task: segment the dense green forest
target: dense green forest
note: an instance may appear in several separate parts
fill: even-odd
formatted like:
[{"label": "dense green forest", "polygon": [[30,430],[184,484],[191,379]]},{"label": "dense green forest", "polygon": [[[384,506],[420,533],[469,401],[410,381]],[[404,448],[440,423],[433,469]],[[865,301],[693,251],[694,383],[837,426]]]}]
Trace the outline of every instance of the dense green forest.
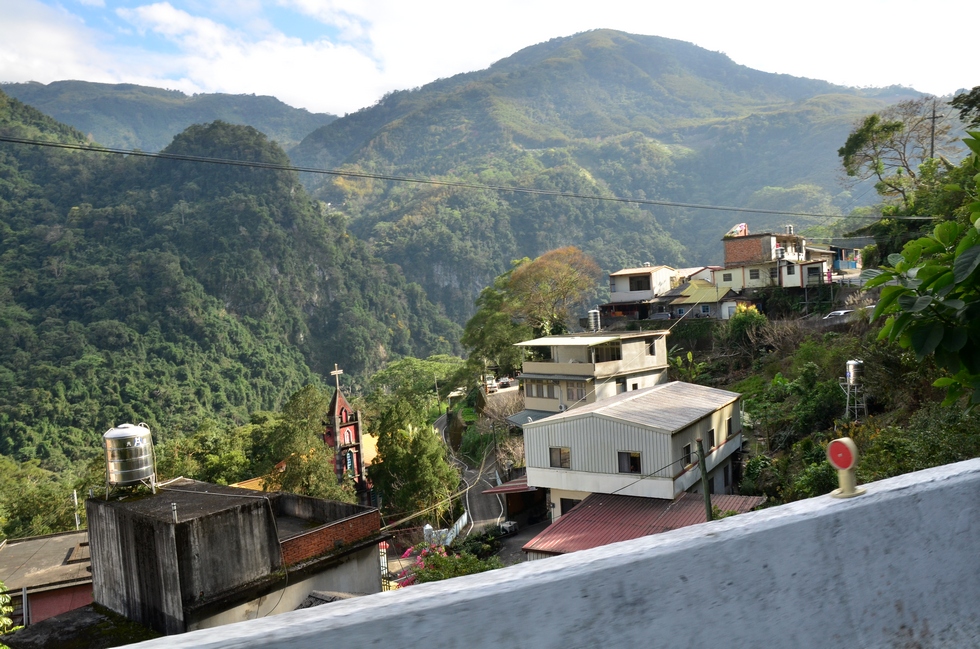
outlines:
[{"label": "dense green forest", "polygon": [[188,96],[179,91],[128,84],[108,84],[73,80],[48,83],[6,83],[0,87],[7,95],[34,107],[61,122],[72,126],[100,144],[113,147],[157,151],[168,145],[173,137],[192,125],[216,121],[253,126],[288,150],[312,131],[335,120],[336,116],[329,114],[316,114],[289,106],[271,96],[213,94],[205,93]]},{"label": "dense green forest", "polygon": [[[728,57],[680,41],[599,30],[531,46],[483,70],[436,81],[416,90],[391,93],[376,104],[317,129],[289,154],[301,165],[594,195],[837,214],[874,200],[869,186],[842,188],[836,151],[858,117],[915,93],[908,89],[862,91],[818,81],[760,72],[733,63]],[[784,226],[786,217],[570,199],[468,189],[412,186],[373,180],[306,178],[316,195],[338,206],[350,219],[351,230],[374,247],[377,254],[398,265],[460,324],[473,314],[473,299],[517,258],[533,258],[550,249],[568,245],[580,247],[608,272],[644,262],[678,265],[719,263],[722,235],[734,224],[748,219],[753,232]],[[792,217],[799,231],[827,220]]]},{"label": "dense green forest", "polygon": [[[43,468],[62,469],[94,455],[101,432],[120,421],[146,421],[161,438],[195,429],[203,417],[247,422],[251,412],[280,408],[289,396],[338,363],[356,377],[380,368],[388,358],[453,351],[460,332],[398,268],[380,261],[347,232],[344,216],[309,198],[292,173],[142,159],[2,143],[0,153],[0,351],[0,453],[21,461],[37,458]],[[173,152],[286,163],[285,152],[253,128],[217,123],[189,128],[167,148]],[[86,136],[0,94],[0,134],[59,142],[84,142]]]}]

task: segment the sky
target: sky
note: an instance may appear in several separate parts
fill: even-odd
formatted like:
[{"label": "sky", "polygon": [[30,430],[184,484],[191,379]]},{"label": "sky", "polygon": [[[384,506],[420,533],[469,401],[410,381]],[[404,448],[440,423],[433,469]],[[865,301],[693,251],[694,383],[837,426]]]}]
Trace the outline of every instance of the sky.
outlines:
[{"label": "sky", "polygon": [[901,85],[940,96],[980,84],[974,33],[969,28],[976,16],[974,0],[936,0],[926,3],[903,0],[825,0],[817,4],[779,0],[630,0],[173,0],[157,2],[134,0],[0,0],[0,82],[78,80],[149,85],[192,93],[215,92],[274,96],[292,106],[342,115],[373,104],[387,92],[417,87],[439,78],[483,68],[529,45],[593,29],[607,28],[684,40],[727,55],[735,62],[756,69],[862,87]]}]

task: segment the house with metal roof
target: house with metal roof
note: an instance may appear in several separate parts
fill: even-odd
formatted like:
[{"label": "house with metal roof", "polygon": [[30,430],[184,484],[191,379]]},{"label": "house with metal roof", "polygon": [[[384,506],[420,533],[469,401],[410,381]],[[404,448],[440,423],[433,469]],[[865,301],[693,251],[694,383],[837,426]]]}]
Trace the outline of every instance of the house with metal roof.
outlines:
[{"label": "house with metal roof", "polygon": [[683,317],[728,319],[733,315],[739,302],[752,302],[749,298],[741,296],[729,288],[723,288],[704,279],[693,279],[667,292],[653,301],[658,304],[658,311],[670,314],[671,318],[679,319]]},{"label": "house with metal roof", "polygon": [[527,486],[550,490],[550,506],[553,522],[592,493],[619,494],[672,500],[686,491],[699,491],[701,474],[698,468],[696,438],[703,441],[709,489],[713,493],[731,493],[734,485],[732,455],[741,448],[740,394],[695,384],[672,382],[620,394],[524,424]]},{"label": "house with metal roof", "polygon": [[527,351],[519,379],[523,385],[525,397],[525,410],[508,418],[515,425],[524,427],[528,422],[593,403],[630,390],[637,390],[659,384],[665,380],[668,364],[666,342],[667,331],[651,331],[625,332],[600,332],[558,336],[548,336],[519,343],[515,345]]},{"label": "house with metal roof", "polygon": [[[707,522],[704,499],[699,495],[685,493],[673,500],[656,499],[614,494],[593,494],[587,497],[568,514],[529,541],[522,548],[529,560],[540,559],[638,538]],[[711,504],[726,514],[747,512],[763,503],[766,498],[734,495],[711,495]]]},{"label": "house with metal roof", "polygon": [[83,530],[18,539],[0,540],[0,579],[11,596],[15,610],[12,616],[17,626],[32,624],[92,603],[93,595],[91,565],[87,532]]}]

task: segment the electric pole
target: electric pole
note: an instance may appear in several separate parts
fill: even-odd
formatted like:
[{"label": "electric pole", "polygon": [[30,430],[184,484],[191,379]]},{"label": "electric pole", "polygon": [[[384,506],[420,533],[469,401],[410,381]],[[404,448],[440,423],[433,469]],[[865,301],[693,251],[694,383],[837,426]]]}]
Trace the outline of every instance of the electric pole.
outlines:
[{"label": "electric pole", "polygon": [[709,484],[706,467],[706,464],[702,440],[699,436],[696,440],[699,468],[701,475],[701,485],[704,499],[706,514],[706,520],[709,522],[713,520]]}]

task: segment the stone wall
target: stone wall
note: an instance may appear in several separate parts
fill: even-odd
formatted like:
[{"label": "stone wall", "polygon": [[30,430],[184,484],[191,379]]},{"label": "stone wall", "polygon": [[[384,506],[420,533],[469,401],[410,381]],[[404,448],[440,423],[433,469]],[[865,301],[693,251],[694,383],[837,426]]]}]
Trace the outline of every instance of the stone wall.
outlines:
[{"label": "stone wall", "polygon": [[472,649],[511,647],[735,647],[978,647],[980,617],[975,612],[980,592],[980,458],[866,485],[867,494],[849,500],[825,496],[608,546],[465,577],[147,642],[133,646],[148,649],[260,647],[278,649],[423,645],[431,649],[461,647]]}]

